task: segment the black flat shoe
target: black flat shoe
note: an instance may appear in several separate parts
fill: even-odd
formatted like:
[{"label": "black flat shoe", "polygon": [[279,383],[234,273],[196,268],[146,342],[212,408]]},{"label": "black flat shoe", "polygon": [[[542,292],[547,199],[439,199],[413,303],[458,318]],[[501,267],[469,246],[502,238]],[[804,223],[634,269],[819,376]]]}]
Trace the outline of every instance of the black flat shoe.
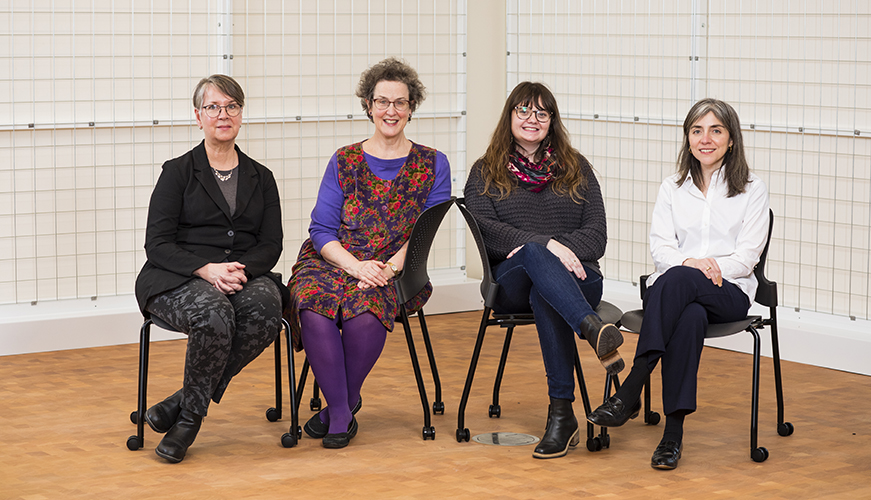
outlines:
[{"label": "black flat shoe", "polygon": [[322,441],[323,447],[335,449],[347,447],[352,437],[356,436],[358,429],[358,424],[355,417],[352,417],[352,420],[349,425],[347,432],[329,434],[329,433],[324,436]]},{"label": "black flat shoe", "polygon": [[166,434],[155,450],[156,454],[161,457],[172,463],[176,463],[180,462],[184,459],[187,450],[193,443],[201,426],[203,417],[183,409],[182,409],[179,415],[178,420]]},{"label": "black flat shoe", "polygon": [[181,410],[182,390],[180,390],[158,403],[147,409],[144,416],[147,424],[157,433],[165,433],[170,430],[177,420]]},{"label": "black flat shoe", "polygon": [[672,470],[676,468],[681,457],[681,445],[674,441],[667,441],[659,444],[652,455],[651,466],[656,469],[668,470]]},{"label": "black flat shoe", "polygon": [[[329,429],[329,425],[322,422],[320,418],[320,413],[327,410],[325,408],[317,413],[308,420],[304,426],[304,430],[311,438],[320,439],[327,435]],[[362,397],[359,398],[357,403],[351,411],[352,415],[356,415],[361,408],[362,404]]]},{"label": "black flat shoe", "polygon": [[629,420],[638,416],[641,406],[640,398],[630,409],[618,398],[614,395],[587,416],[587,420],[592,423],[604,427],[616,427],[624,425]]}]

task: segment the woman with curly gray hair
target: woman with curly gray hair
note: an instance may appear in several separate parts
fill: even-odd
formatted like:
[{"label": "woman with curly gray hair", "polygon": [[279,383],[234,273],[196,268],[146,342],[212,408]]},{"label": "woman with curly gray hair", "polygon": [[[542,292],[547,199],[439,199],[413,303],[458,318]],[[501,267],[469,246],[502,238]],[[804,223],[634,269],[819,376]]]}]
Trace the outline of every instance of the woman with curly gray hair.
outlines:
[{"label": "woman with curly gray hair", "polygon": [[[362,403],[360,393],[363,382],[381,354],[388,330],[392,330],[398,310],[397,297],[391,281],[403,266],[411,228],[422,211],[450,198],[450,165],[444,154],[406,139],[404,130],[412,114],[425,97],[425,89],[414,69],[400,60],[389,57],[363,72],[356,93],[375,130],[370,138],[339,149],[329,161],[311,217],[310,237],[302,246],[290,280],[291,304],[285,314],[292,327],[295,345],[299,350],[304,346],[308,360],[329,406],[312,417],[303,427],[309,436],[322,439],[323,447],[343,449],[356,434],[358,426],[355,416]],[[430,296],[432,286],[428,285],[406,305],[411,310],[418,310]]]}]

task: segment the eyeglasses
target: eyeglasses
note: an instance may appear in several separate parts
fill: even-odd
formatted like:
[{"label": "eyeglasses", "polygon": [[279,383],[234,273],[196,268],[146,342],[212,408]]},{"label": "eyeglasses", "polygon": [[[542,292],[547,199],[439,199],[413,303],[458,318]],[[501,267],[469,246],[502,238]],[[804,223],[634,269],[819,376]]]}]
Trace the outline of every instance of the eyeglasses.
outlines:
[{"label": "eyeglasses", "polygon": [[403,112],[409,109],[410,104],[412,101],[402,98],[392,101],[385,98],[377,98],[373,100],[375,108],[379,110],[387,110],[392,103],[394,108],[397,112]]},{"label": "eyeglasses", "polygon": [[214,104],[207,105],[202,107],[206,115],[211,118],[216,118],[221,114],[221,109],[225,109],[228,116],[231,117],[235,117],[239,115],[242,110],[242,106],[236,103],[232,103],[225,106],[222,106]]},{"label": "eyeglasses", "polygon": [[551,117],[551,113],[547,111],[543,110],[534,110],[533,108],[526,106],[516,106],[514,110],[517,116],[522,120],[527,120],[534,114],[537,121],[541,123],[548,122]]}]

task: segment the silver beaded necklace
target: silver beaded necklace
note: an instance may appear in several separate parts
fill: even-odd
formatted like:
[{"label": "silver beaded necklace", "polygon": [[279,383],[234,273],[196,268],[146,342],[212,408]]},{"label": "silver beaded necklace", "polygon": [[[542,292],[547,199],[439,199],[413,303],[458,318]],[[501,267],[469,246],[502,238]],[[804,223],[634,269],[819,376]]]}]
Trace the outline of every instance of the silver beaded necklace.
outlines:
[{"label": "silver beaded necklace", "polygon": [[233,173],[235,169],[231,170],[226,174],[221,174],[218,170],[213,168],[213,171],[218,179],[223,182],[227,181],[231,178]]}]

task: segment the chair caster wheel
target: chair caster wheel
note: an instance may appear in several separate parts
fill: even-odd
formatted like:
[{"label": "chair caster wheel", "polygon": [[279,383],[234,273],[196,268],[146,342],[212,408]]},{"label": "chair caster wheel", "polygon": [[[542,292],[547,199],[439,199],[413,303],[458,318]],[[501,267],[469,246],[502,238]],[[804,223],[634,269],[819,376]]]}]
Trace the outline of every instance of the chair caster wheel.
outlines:
[{"label": "chair caster wheel", "polygon": [[266,416],[267,420],[271,422],[275,422],[279,420],[281,417],[281,413],[279,409],[272,407],[266,411]]},{"label": "chair caster wheel", "polygon": [[756,462],[764,462],[769,456],[768,450],[764,447],[758,447],[751,452],[751,458]]},{"label": "chair caster wheel", "polygon": [[322,402],[320,398],[314,398],[314,397],[310,399],[310,410],[314,412],[319,411],[320,411],[322,406]]},{"label": "chair caster wheel", "polygon": [[129,450],[134,451],[138,450],[145,444],[141,441],[137,435],[132,435],[128,437],[126,444]]},{"label": "chair caster wheel", "polygon": [[432,425],[428,427],[423,427],[422,434],[424,440],[432,439],[433,441],[435,438],[435,429]]},{"label": "chair caster wheel", "polygon": [[465,429],[457,429],[456,434],[457,443],[458,442],[468,442],[470,439],[470,432],[468,428],[463,428]]},{"label": "chair caster wheel", "polygon": [[587,439],[586,444],[587,449],[591,452],[596,452],[602,450],[602,443],[601,438],[597,437],[595,438],[591,438]]},{"label": "chair caster wheel", "polygon": [[606,449],[610,447],[610,435],[603,435],[605,436],[600,436],[600,439],[602,444],[602,448]]},{"label": "chair caster wheel", "polygon": [[132,424],[138,424],[138,411],[135,411],[131,412],[129,417]]},{"label": "chair caster wheel", "polygon": [[432,410],[434,415],[439,414],[443,415],[445,410],[445,406],[443,402],[439,401],[441,402],[434,402],[433,404],[433,408]]},{"label": "chair caster wheel", "polygon": [[281,436],[281,443],[284,448],[291,448],[295,446],[298,442],[298,438],[289,432],[285,433]]},{"label": "chair caster wheel", "polygon": [[661,419],[660,413],[653,411],[647,413],[646,417],[645,422],[648,425],[658,425]]},{"label": "chair caster wheel", "polygon": [[785,422],[778,425],[777,431],[780,436],[788,436],[793,434],[794,430],[794,425],[789,422]]},{"label": "chair caster wheel", "polygon": [[501,405],[490,405],[489,410],[489,417],[492,418],[500,418],[501,416]]}]

